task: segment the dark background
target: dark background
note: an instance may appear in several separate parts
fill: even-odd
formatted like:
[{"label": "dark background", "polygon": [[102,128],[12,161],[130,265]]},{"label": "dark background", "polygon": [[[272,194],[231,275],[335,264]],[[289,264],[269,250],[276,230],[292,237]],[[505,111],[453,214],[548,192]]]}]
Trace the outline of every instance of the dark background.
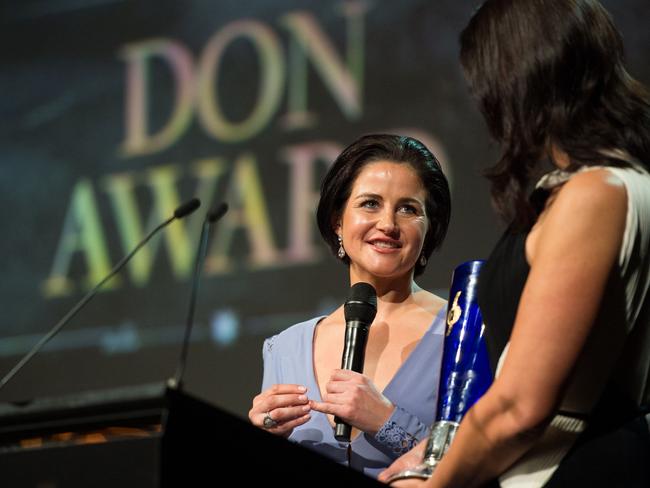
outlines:
[{"label": "dark background", "polygon": [[[0,247],[2,278],[0,285],[0,374],[4,374],[89,288],[87,254],[73,251],[64,275],[74,287],[54,297],[44,293],[44,284],[51,276],[62,235],[78,235],[74,224],[65,231],[66,217],[89,209],[71,200],[81,185],[92,190],[103,244],[112,267],[129,249],[121,240],[122,224],[106,185],[123,174],[132,183],[135,214],[144,232],[167,217],[151,189],[152,174],[171,166],[177,174],[173,187],[179,203],[197,194],[196,163],[201,160],[217,161],[224,174],[211,185],[213,201],[227,200],[232,210],[217,227],[201,286],[187,374],[188,389],[241,417],[245,415],[261,381],[261,346],[263,339],[301,320],[330,312],[344,300],[349,286],[346,270],[324,247],[311,217],[305,239],[312,254],[291,255],[288,251],[297,228],[292,209],[302,216],[310,202],[293,199],[295,184],[307,195],[313,195],[334,154],[362,133],[390,131],[421,138],[442,161],[452,185],[453,213],[447,240],[418,281],[420,285],[445,297],[453,268],[468,259],[485,258],[501,229],[490,207],[487,185],[480,172],[498,156],[463,82],[458,61],[458,35],[478,2],[441,0],[315,2],[281,1],[265,2],[61,0],[0,3]],[[190,275],[173,270],[165,237],[150,243],[153,270],[145,281],[137,284],[126,269],[112,286],[100,293],[0,394],[0,401],[16,400],[143,383],[167,378],[175,371],[189,298]],[[122,53],[125,46],[157,39],[181,44],[193,58],[195,70],[209,42],[246,22],[251,22],[275,41],[284,63],[277,67],[282,79],[276,105],[258,130],[238,140],[226,140],[206,130],[196,108],[211,103],[204,93],[197,93],[191,117],[167,146],[145,154],[124,154],[126,134],[127,66]],[[225,46],[211,90],[225,118],[233,123],[245,121],[256,107],[263,69],[253,43],[241,36]],[[363,77],[357,78],[359,110],[352,116],[346,103],[337,101],[321,70],[333,70],[309,59],[304,65],[305,77],[295,77],[296,42],[286,20],[297,17],[313,20],[311,34],[320,33],[345,68],[347,47],[356,45]],[[650,84],[650,4],[645,0],[605,1],[624,37],[632,74]],[[147,85],[149,134],[162,130],[174,110],[176,81],[167,62],[153,57]],[[194,255],[201,221],[210,202],[205,200],[201,209],[186,221],[171,224],[187,234],[186,251]],[[297,183],[288,161],[304,150],[320,153],[303,182]],[[287,125],[295,93],[302,93],[310,116],[305,124]],[[237,187],[234,167],[251,160],[259,187]],[[359,43],[349,40],[343,9],[362,10]],[[265,236],[275,253],[261,256],[253,235]],[[304,81],[305,91],[296,90],[295,79]],[[170,206],[174,198],[160,197]]]}]

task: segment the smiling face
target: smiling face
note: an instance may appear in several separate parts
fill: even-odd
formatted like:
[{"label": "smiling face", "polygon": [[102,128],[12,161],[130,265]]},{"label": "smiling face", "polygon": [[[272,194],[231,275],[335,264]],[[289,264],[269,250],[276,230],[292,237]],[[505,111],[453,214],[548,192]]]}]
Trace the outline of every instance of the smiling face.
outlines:
[{"label": "smiling face", "polygon": [[363,281],[372,282],[379,278],[412,278],[413,269],[420,255],[429,226],[425,208],[426,191],[418,175],[410,165],[385,161],[371,162],[363,167],[353,184],[350,196],[344,208],[336,233],[342,237],[344,248],[350,260],[350,276],[352,282]]}]

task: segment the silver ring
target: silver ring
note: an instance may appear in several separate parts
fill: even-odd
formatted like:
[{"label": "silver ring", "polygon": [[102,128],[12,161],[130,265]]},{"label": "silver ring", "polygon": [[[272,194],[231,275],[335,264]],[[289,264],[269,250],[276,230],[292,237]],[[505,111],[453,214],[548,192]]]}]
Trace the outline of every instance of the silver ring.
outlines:
[{"label": "silver ring", "polygon": [[271,417],[269,412],[266,412],[265,416],[263,420],[263,427],[266,429],[270,429],[277,426],[278,422]]}]

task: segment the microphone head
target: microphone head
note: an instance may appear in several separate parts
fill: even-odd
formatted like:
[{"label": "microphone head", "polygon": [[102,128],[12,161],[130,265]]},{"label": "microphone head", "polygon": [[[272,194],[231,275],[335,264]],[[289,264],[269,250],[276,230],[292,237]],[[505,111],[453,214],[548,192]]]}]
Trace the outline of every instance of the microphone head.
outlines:
[{"label": "microphone head", "polygon": [[207,222],[213,223],[222,218],[228,210],[228,204],[224,202],[217,207],[210,210],[206,217]]},{"label": "microphone head", "polygon": [[346,322],[357,321],[370,326],[375,317],[377,309],[377,299],[376,292],[373,286],[364,282],[360,282],[353,285],[350,290],[348,297],[344,305],[344,313]]},{"label": "microphone head", "polygon": [[174,218],[179,219],[184,217],[190,214],[200,207],[201,202],[198,198],[194,198],[181,205],[175,209],[173,214]]}]

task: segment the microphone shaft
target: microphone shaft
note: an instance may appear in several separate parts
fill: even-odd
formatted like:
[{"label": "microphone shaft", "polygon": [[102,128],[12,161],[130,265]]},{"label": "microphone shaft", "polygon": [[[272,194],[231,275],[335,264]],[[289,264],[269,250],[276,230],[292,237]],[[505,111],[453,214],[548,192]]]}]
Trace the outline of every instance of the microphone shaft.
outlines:
[{"label": "microphone shaft", "polygon": [[342,369],[350,370],[361,373],[363,372],[364,361],[365,357],[365,350],[368,334],[368,329],[366,325],[357,321],[351,321],[346,326],[344,347],[344,351],[342,357]]},{"label": "microphone shaft", "polygon": [[190,297],[190,301],[185,330],[178,367],[174,376],[170,381],[170,385],[176,389],[180,389],[182,385],[182,379],[184,374],[192,329],[193,325],[195,308],[200,282],[200,278],[203,265],[207,252],[211,226],[213,221],[210,219],[206,219],[203,224],[200,237],[199,248],[195,257],[194,270]]},{"label": "microphone shaft", "polygon": [[173,221],[176,217],[172,216],[152,230],[131,252],[120,260],[111,270],[108,275],[104,278],[96,285],[61,319],[0,381],[0,390],[30,361],[32,357],[64,327],[95,295],[101,287],[117,273],[133,256],[139,249],[143,246],[159,231]]}]

